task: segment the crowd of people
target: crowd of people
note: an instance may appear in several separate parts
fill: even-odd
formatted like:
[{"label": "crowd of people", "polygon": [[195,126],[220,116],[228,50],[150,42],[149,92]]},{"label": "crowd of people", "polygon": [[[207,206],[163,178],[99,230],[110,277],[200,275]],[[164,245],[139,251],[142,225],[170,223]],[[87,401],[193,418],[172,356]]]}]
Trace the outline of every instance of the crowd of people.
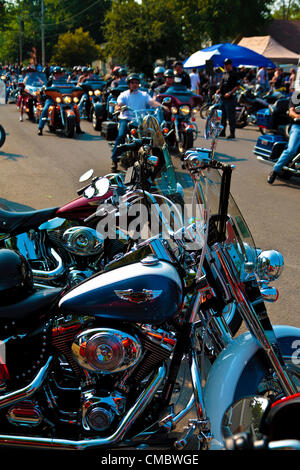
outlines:
[{"label": "crowd of people", "polygon": [[[79,86],[87,80],[100,79],[105,79],[107,87],[115,88],[121,85],[127,85],[127,89],[118,96],[116,110],[125,105],[134,110],[139,110],[149,106],[156,107],[163,106],[155,97],[159,94],[165,93],[167,89],[175,83],[183,85],[192,92],[204,97],[211,93],[218,93],[221,99],[222,119],[223,128],[220,137],[226,137],[226,127],[228,122],[230,131],[227,139],[235,139],[235,119],[236,91],[244,84],[252,86],[257,85],[262,90],[279,90],[291,95],[295,90],[296,69],[292,68],[286,73],[280,66],[275,69],[260,68],[233,67],[231,58],[226,58],[223,67],[218,67],[208,73],[203,69],[193,69],[189,72],[184,69],[182,61],[176,60],[166,68],[162,66],[156,66],[153,71],[153,77],[148,80],[144,74],[133,73],[129,74],[124,66],[114,66],[110,74],[104,77],[100,75],[99,70],[86,66],[74,66],[71,71],[67,71],[62,67],[58,66],[34,67],[36,66],[21,67],[17,65],[4,67],[1,71],[1,78],[18,79],[19,75],[27,76],[30,72],[38,70],[44,72],[47,78],[47,87],[63,81],[75,83]],[[293,126],[288,148],[276,165],[273,172],[269,176],[268,181],[271,185],[282,168],[295,152],[296,143],[299,139],[300,125],[297,121]],[[116,148],[124,141],[130,116],[125,112],[120,113],[118,135],[112,153],[112,170],[117,171]],[[49,97],[44,105],[38,128],[38,135],[43,135],[43,130],[52,101]],[[22,98],[21,95],[18,104],[20,111],[20,121],[23,121],[23,113]],[[296,114],[295,107],[292,102],[290,106],[290,116],[294,119]],[[80,119],[76,124],[76,132],[81,134]]]}]

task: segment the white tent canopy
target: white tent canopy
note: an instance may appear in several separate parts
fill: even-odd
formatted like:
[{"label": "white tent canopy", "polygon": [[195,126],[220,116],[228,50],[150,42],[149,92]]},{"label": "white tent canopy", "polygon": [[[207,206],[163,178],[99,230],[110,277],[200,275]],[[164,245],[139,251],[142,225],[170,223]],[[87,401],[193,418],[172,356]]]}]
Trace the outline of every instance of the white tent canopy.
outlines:
[{"label": "white tent canopy", "polygon": [[258,53],[263,55],[273,61],[279,63],[291,64],[298,63],[299,55],[291,51],[280,44],[274,39],[270,36],[255,36],[251,37],[246,37],[242,38],[238,45],[248,48]]}]

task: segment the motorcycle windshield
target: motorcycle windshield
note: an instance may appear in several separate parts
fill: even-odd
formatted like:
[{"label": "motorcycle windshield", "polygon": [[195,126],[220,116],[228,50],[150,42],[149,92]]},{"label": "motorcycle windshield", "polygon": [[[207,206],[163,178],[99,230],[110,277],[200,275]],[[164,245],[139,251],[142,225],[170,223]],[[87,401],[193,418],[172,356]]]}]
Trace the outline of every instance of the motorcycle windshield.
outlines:
[{"label": "motorcycle windshield", "polygon": [[36,87],[41,87],[47,83],[47,78],[45,74],[41,72],[33,72],[35,73],[28,74],[28,76],[26,78],[26,84],[27,86]]},{"label": "motorcycle windshield", "polygon": [[[191,251],[200,249],[205,250],[206,245],[212,245],[219,242],[223,244],[229,252],[240,278],[244,272],[245,263],[252,263],[256,266],[257,255],[254,240],[246,222],[230,192],[226,196],[224,176],[221,171],[215,168],[206,168],[192,177],[189,171],[180,169],[173,166],[174,181],[172,185],[166,172],[160,179],[155,181],[156,192],[175,201],[177,211],[172,222],[175,230],[179,234],[185,233],[184,245],[187,250]],[[224,221],[224,227],[222,228],[222,221]]]},{"label": "motorcycle windshield", "polygon": [[188,90],[186,86],[179,84],[178,85],[174,84],[166,90],[164,94],[171,95],[177,98],[180,102],[184,103],[188,103],[190,99],[190,98],[196,96],[189,90]]}]

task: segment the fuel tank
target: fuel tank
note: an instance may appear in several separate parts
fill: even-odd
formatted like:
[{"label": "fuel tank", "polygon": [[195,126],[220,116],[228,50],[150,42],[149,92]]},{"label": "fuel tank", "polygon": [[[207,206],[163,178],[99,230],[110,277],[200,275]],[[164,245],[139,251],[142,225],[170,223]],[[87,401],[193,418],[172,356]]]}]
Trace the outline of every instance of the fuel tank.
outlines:
[{"label": "fuel tank", "polygon": [[108,319],[132,322],[160,324],[171,318],[180,310],[183,300],[183,289],[182,282],[176,269],[173,265],[164,261],[154,260],[150,256],[139,262],[95,275],[74,288],[62,297],[59,306],[62,312],[86,314]]},{"label": "fuel tank", "polygon": [[97,209],[102,200],[105,200],[113,194],[112,190],[103,196],[93,197],[95,198],[88,199],[82,196],[77,198],[58,209],[56,216],[62,218],[69,220],[74,220],[83,221],[89,216],[96,212]]}]

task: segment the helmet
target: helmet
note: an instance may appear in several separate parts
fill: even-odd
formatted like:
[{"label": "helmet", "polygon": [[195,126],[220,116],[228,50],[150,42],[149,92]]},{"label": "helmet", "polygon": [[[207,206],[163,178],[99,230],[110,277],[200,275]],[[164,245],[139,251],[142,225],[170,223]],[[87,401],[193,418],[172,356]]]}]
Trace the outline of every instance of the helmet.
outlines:
[{"label": "helmet", "polygon": [[164,76],[167,77],[174,77],[174,73],[172,69],[168,69],[164,72]]},{"label": "helmet", "polygon": [[88,72],[88,68],[89,67],[86,66],[82,67],[82,71],[83,73],[87,73]]},{"label": "helmet", "polygon": [[121,67],[119,66],[115,66],[112,71],[113,74],[118,74]]},{"label": "helmet", "polygon": [[224,65],[231,64],[232,64],[232,60],[228,58],[227,57],[224,61]]},{"label": "helmet", "polygon": [[139,74],[135,73],[131,73],[127,78],[126,80],[127,82],[128,83],[133,80],[138,80],[140,83],[140,78]]},{"label": "helmet", "polygon": [[89,67],[88,70],[88,72],[93,73],[94,71],[93,67]]},{"label": "helmet", "polygon": [[13,301],[14,304],[18,299],[18,297],[23,297],[31,291],[33,287],[33,281],[32,272],[28,262],[24,256],[12,250],[6,249],[0,249],[0,293],[1,303],[5,303],[5,301]]},{"label": "helmet", "polygon": [[161,66],[159,66],[155,68],[154,71],[154,75],[161,74],[163,74],[165,72],[165,68]]},{"label": "helmet", "polygon": [[119,76],[127,76],[127,70],[125,68],[121,68],[118,70]]},{"label": "helmet", "polygon": [[26,72],[35,72],[36,70],[35,66],[33,65],[28,65],[26,70],[28,71]]},{"label": "helmet", "polygon": [[53,69],[53,73],[61,73],[61,67],[59,66],[55,66]]}]

